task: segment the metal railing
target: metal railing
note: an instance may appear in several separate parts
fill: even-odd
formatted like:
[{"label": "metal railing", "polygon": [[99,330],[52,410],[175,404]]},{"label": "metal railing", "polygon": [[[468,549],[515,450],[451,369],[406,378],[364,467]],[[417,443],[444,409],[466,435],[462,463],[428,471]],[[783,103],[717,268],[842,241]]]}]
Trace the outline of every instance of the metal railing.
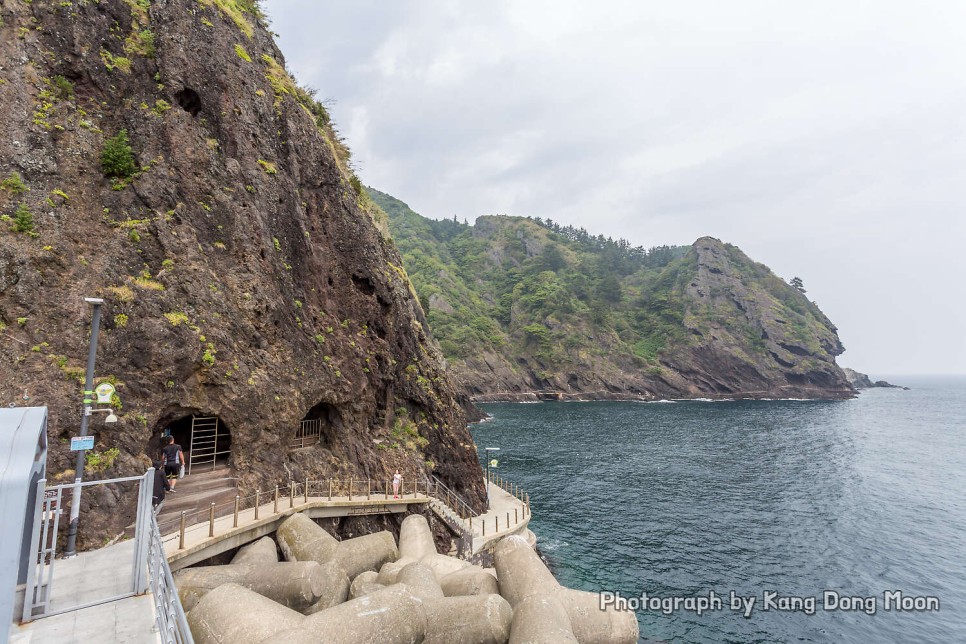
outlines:
[{"label": "metal railing", "polygon": [[[487,515],[492,515],[492,521],[489,536],[494,536],[502,531],[515,530],[523,520],[531,517],[529,494],[524,491],[517,485],[509,482],[493,473],[490,473],[488,482],[500,488],[505,492],[515,498],[520,504],[519,508],[515,507],[512,513],[508,510],[503,514],[488,511]],[[487,537],[487,530],[488,520],[485,515],[479,518],[481,536]]]},{"label": "metal railing", "polygon": [[279,486],[242,497],[238,495],[231,501],[219,504],[215,503],[191,512],[183,511],[179,515],[166,517],[158,522],[162,535],[178,534],[178,549],[184,549],[186,531],[207,524],[209,537],[215,537],[216,521],[232,515],[231,529],[239,527],[239,517],[244,512],[254,510],[254,520],[265,519],[313,500],[362,501],[418,499],[425,503],[428,499],[431,485],[425,479],[421,482],[415,477],[403,480],[398,499],[393,496],[391,480],[359,479],[328,479],[316,481],[308,480],[300,482],[291,481],[288,486]]},{"label": "metal railing", "polygon": [[[207,507],[191,512],[185,511],[159,522],[161,533],[169,540],[176,536],[178,550],[186,549],[186,533],[207,527],[207,538],[215,537],[217,532],[224,534],[239,527],[242,517],[246,522],[265,520],[312,502],[331,501],[356,503],[410,499],[429,503],[434,512],[458,536],[457,547],[460,558],[472,559],[476,543],[474,539],[478,536],[488,540],[508,531],[516,530],[530,515],[529,496],[516,485],[494,475],[490,479],[490,483],[499,487],[515,498],[520,504],[501,513],[490,512],[481,516],[458,494],[435,477],[415,476],[404,478],[398,497],[392,494],[392,480],[358,479],[335,479],[292,481],[286,486],[278,486],[243,497],[236,495],[234,500],[220,504],[212,503]],[[380,511],[387,511],[379,504]],[[232,516],[230,523],[225,519]]]},{"label": "metal railing", "polygon": [[470,517],[480,516],[462,497],[447,486],[435,476],[426,479],[428,492],[427,496],[432,496],[442,501],[457,513],[460,518],[466,519]]},{"label": "metal railing", "polygon": [[[37,504],[34,511],[33,529],[30,538],[30,560],[28,564],[22,616],[22,622],[26,623],[35,619],[78,610],[144,593],[146,588],[145,567],[147,552],[148,519],[151,512],[152,490],[155,470],[151,469],[141,476],[58,485],[47,488],[45,478],[37,482]],[[77,599],[77,603],[52,609],[51,600],[56,579],[54,574],[59,554],[57,550],[61,513],[64,509],[65,491],[72,490],[71,503],[77,498],[76,492],[77,488],[119,484],[137,481],[138,485],[132,566],[130,570],[130,583],[120,583],[114,587],[116,593],[98,597],[90,596]]]},{"label": "metal railing", "polygon": [[166,558],[158,524],[152,512],[150,528],[147,570],[154,601],[156,618],[155,622],[159,637],[164,644],[193,644],[193,638]]},{"label": "metal railing", "polygon": [[322,419],[302,420],[291,443],[291,448],[302,448],[320,443],[321,439],[321,433]]}]

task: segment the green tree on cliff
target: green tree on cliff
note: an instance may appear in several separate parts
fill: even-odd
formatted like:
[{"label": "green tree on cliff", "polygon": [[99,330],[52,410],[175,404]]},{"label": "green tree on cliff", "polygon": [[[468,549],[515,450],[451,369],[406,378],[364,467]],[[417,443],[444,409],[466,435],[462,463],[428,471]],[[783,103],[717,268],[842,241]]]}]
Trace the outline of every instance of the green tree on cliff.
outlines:
[{"label": "green tree on cliff", "polygon": [[790,285],[797,290],[802,293],[806,293],[806,290],[803,285],[803,281],[798,276],[792,278],[789,282]]}]

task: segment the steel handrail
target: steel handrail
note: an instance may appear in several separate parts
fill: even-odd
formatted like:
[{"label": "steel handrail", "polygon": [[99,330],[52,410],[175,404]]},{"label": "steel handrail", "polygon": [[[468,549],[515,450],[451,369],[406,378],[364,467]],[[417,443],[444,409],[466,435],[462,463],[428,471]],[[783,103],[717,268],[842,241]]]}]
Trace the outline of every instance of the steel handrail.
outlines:
[{"label": "steel handrail", "polygon": [[148,574],[155,605],[155,621],[159,638],[166,644],[195,644],[183,608],[180,601],[169,564],[165,555],[163,543],[156,518],[151,512],[148,563]]}]

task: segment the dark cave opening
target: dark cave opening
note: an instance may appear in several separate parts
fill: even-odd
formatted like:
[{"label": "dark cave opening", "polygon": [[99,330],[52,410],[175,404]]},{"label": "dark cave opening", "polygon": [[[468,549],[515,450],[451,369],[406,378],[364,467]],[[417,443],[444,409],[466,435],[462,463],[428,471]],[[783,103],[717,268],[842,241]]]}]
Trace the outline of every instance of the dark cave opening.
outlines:
[{"label": "dark cave opening", "polygon": [[184,88],[175,94],[175,99],[181,108],[193,116],[197,116],[202,111],[202,103],[200,97],[197,92],[190,88]]},{"label": "dark cave opening", "polygon": [[175,438],[175,444],[181,445],[185,457],[187,474],[204,472],[228,466],[231,449],[231,435],[229,427],[217,416],[205,413],[197,414],[172,414],[158,422],[157,436],[161,436],[152,448],[151,454],[152,458],[159,458],[159,449],[166,432]]},{"label": "dark cave opening", "polygon": [[293,447],[298,448],[320,445],[327,449],[331,449],[337,442],[338,433],[342,427],[342,418],[338,408],[327,402],[319,402],[308,411],[300,424],[293,442]]}]

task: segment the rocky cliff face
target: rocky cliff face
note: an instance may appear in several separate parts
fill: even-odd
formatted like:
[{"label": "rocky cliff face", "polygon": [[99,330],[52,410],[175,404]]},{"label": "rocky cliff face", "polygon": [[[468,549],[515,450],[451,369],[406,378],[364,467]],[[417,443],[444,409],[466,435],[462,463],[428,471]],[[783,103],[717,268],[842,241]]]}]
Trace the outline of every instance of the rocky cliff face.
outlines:
[{"label": "rocky cliff face", "polygon": [[[70,481],[73,464],[64,442],[77,431],[90,315],[86,295],[106,299],[96,374],[116,384],[122,406],[119,424],[107,428],[94,422],[98,454],[119,454],[100,476],[140,473],[163,427],[174,426],[182,443],[191,416],[219,416],[231,467],[244,491],[308,477],[386,477],[397,467],[412,474],[432,471],[478,505],[483,498],[482,477],[457,393],[428,334],[399,255],[372,218],[325,110],[292,81],[254,3],[237,0],[109,0],[72,2],[0,0],[0,214],[0,402],[50,407],[51,473]],[[318,420],[321,443],[296,450],[291,444],[302,419]],[[136,165],[124,169],[124,129]],[[107,140],[114,139],[114,156],[103,157]]]},{"label": "rocky cliff face", "polygon": [[589,399],[646,399],[658,397],[746,397],[843,398],[855,394],[834,360],[843,350],[834,326],[812,301],[736,248],[713,238],[701,238],[690,247],[657,247],[648,251],[569,227],[517,217],[494,216],[480,217],[473,226],[425,219],[391,196],[372,190],[372,196],[389,215],[392,228],[434,332],[451,364],[476,400]]},{"label": "rocky cliff face", "polygon": [[669,370],[663,380],[689,395],[848,398],[855,393],[834,358],[845,350],[831,321],[801,293],[790,287],[764,266],[753,261],[735,247],[706,236],[696,241],[686,260],[686,271],[692,278],[679,288],[684,308],[683,323],[689,334],[688,341],[666,353],[661,362]]}]

